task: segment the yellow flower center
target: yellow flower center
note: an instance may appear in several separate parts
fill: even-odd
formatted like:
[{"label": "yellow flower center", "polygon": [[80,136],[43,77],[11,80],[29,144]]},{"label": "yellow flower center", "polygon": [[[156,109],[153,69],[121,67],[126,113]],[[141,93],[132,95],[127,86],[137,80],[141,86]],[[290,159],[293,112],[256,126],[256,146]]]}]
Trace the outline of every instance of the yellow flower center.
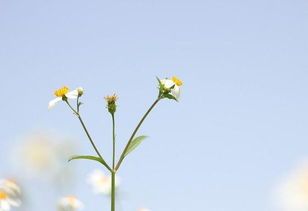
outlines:
[{"label": "yellow flower center", "polygon": [[102,176],[99,178],[99,182],[101,182],[101,184],[108,184],[109,182],[108,177],[106,176]]},{"label": "yellow flower center", "polygon": [[76,197],[72,195],[73,196],[68,196],[67,199],[69,202],[70,203],[74,203],[72,202],[76,201]]},{"label": "yellow flower center", "polygon": [[64,95],[67,94],[69,90],[70,89],[66,86],[63,87],[59,89],[54,92],[55,96],[60,97],[66,96]]},{"label": "yellow flower center", "polygon": [[1,200],[6,199],[7,199],[8,195],[4,192],[0,192],[0,199],[3,199]]},{"label": "yellow flower center", "polygon": [[182,84],[183,84],[181,80],[174,76],[174,77],[171,78],[172,81],[178,86],[182,86]]}]

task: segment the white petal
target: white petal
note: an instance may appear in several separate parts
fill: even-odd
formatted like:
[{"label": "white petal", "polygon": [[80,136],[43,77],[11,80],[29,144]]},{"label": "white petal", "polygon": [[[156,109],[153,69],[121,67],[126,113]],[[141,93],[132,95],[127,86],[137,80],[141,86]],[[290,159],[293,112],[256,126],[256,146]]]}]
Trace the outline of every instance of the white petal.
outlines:
[{"label": "white petal", "polygon": [[1,210],[6,211],[10,210],[10,203],[9,205],[8,201],[4,200],[0,200],[0,210],[3,211]]},{"label": "white petal", "polygon": [[94,170],[88,177],[87,181],[91,186],[94,193],[98,193],[109,194],[111,189],[111,177],[106,175],[100,170]]},{"label": "white petal", "polygon": [[172,88],[171,93],[178,101],[180,97],[180,87],[176,85],[175,85],[173,89]]},{"label": "white petal", "polygon": [[0,187],[4,189],[6,193],[7,192],[10,195],[14,195],[19,194],[21,193],[20,188],[14,181],[7,179],[0,179]]},{"label": "white petal", "polygon": [[171,80],[169,79],[163,79],[162,81],[161,79],[161,83],[167,88],[170,88],[174,85],[176,84]]},{"label": "white petal", "polygon": [[175,87],[172,89],[170,94],[176,98],[178,100],[180,96],[180,87],[173,82],[172,80],[168,79],[165,79],[161,80],[161,83],[167,88],[171,88],[173,86]]},{"label": "white petal", "polygon": [[65,94],[66,97],[70,99],[76,99],[78,96],[78,90],[76,89],[72,91],[67,93],[68,94]]},{"label": "white petal", "polygon": [[65,197],[61,198],[58,205],[62,208],[64,209],[75,210],[80,209],[84,207],[83,203],[76,198],[71,196],[67,196],[69,197]]},{"label": "white petal", "polygon": [[78,200],[76,200],[74,206],[74,208],[79,209],[85,208],[84,207],[84,206],[82,202]]},{"label": "white petal", "polygon": [[60,97],[59,97],[55,98],[55,99],[50,101],[48,105],[48,109],[50,109],[55,106],[56,103],[62,100],[62,98]]},{"label": "white petal", "polygon": [[21,201],[17,199],[12,200],[14,199],[8,199],[8,203],[13,206],[16,206],[17,207],[21,205]]}]

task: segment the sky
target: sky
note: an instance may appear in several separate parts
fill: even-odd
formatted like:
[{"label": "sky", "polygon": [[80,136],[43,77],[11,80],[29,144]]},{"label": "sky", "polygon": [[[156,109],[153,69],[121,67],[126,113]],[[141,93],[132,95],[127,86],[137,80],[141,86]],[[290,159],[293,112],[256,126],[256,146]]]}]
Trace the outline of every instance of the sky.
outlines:
[{"label": "sky", "polygon": [[[79,86],[84,87],[82,114],[91,134],[108,162],[111,155],[111,122],[103,97],[115,93],[119,96],[118,107],[116,115],[117,150],[118,156],[138,121],[157,96],[157,77],[162,78],[176,76],[183,80],[180,102],[165,100],[160,102],[145,122],[138,134],[150,136],[123,163],[118,173],[122,180],[120,206],[122,211],[132,211],[142,206],[147,207],[154,211],[180,211],[195,210],[218,211],[278,211],[272,196],[279,181],[299,163],[308,158],[308,102],[307,97],[308,60],[308,2],[304,0],[285,1],[279,0],[239,1],[185,0],[119,0],[115,1],[49,0],[44,1],[32,0],[17,1],[0,0],[0,88],[1,92],[0,127],[0,177],[15,176],[23,180],[23,171],[14,168],[8,158],[12,156],[12,148],[18,144],[20,139],[36,131],[44,131],[64,137],[75,138],[78,154],[89,154],[93,152],[77,120],[63,103],[48,111],[47,104],[52,99],[54,90],[66,85],[73,89]],[[86,211],[109,210],[108,199],[93,194],[85,182],[86,174],[101,166],[91,162],[77,161],[66,165],[72,165],[77,174],[75,183],[60,194],[76,194],[84,203]],[[60,193],[51,193],[50,187],[41,181],[23,181],[30,196],[31,211],[54,210],[54,200]]]}]

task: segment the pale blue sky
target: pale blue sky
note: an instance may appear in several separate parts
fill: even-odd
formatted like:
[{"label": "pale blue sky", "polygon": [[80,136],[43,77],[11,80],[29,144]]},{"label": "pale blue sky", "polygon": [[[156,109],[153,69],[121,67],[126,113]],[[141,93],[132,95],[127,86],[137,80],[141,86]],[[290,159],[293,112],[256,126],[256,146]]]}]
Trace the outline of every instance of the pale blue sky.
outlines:
[{"label": "pale blue sky", "polygon": [[[83,110],[85,121],[98,144],[106,156],[110,156],[110,118],[105,109],[104,95],[116,92],[120,97],[117,115],[118,143],[122,148],[131,131],[141,116],[157,95],[155,76],[163,77],[176,75],[183,80],[182,97],[179,103],[165,100],[158,105],[138,133],[151,136],[124,163],[119,173],[122,178],[122,190],[125,194],[124,211],[133,211],[140,206],[146,206],[155,211],[186,211],[190,210],[221,211],[276,211],[271,202],[272,191],[277,182],[302,159],[308,156],[308,102],[307,98],[308,60],[308,0],[285,1],[279,0],[239,1],[175,0],[128,0],[108,1],[54,0],[50,1],[28,0],[21,1],[0,0],[0,72],[1,107],[0,112],[1,165],[0,170],[1,176],[10,175],[12,170],[7,159],[10,149],[17,138],[34,130],[43,129],[54,131],[78,138],[80,147],[79,152],[84,154],[92,152],[78,122],[63,104],[51,111],[47,110],[48,101],[53,98],[52,91],[65,84],[71,87],[83,86],[85,90]],[[109,202],[93,195],[84,181],[85,175],[98,166],[88,162],[74,162],[74,166],[80,173],[76,187],[66,192],[77,194],[86,205],[85,211],[109,210]],[[33,211],[52,211],[53,201],[45,186],[33,188],[34,206]],[[35,187],[33,182],[28,187]]]}]

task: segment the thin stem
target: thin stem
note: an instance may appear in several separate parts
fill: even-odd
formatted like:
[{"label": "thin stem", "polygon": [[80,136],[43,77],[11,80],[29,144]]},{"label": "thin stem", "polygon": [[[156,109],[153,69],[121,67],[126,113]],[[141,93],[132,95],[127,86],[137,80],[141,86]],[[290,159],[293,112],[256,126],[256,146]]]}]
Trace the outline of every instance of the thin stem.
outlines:
[{"label": "thin stem", "polygon": [[112,163],[112,167],[114,170],[115,166],[115,140],[116,142],[115,137],[115,120],[113,112],[111,115],[112,117],[112,133],[113,141],[113,145],[112,158],[113,156]]},{"label": "thin stem", "polygon": [[116,172],[114,171],[111,172],[111,178],[112,176],[111,181],[111,211],[115,211],[115,180]]},{"label": "thin stem", "polygon": [[99,157],[102,159],[102,157],[96,146],[93,141],[83,121],[80,115],[78,115],[78,118],[87,136],[91,143],[91,144]]},{"label": "thin stem", "polygon": [[158,97],[150,107],[144,115],[133,132],[124,150],[123,151],[117,164],[115,170],[118,170],[121,164],[125,157],[125,154],[131,142],[135,136],[138,130],[142,124],[143,122],[151,111],[155,106],[162,98],[161,99],[161,95],[158,96]]},{"label": "thin stem", "polygon": [[[89,140],[92,146],[99,157],[103,160],[104,160],[102,156],[97,148],[90,135],[81,117],[80,113],[75,110],[66,99],[65,101],[70,108],[72,110],[79,120]],[[108,165],[106,166],[109,171],[113,171],[112,170]]]},{"label": "thin stem", "polygon": [[80,97],[78,95],[77,99],[76,104],[77,102],[77,113],[79,113],[79,107],[80,107],[79,103],[79,99]]},{"label": "thin stem", "polygon": [[111,183],[111,211],[115,211],[115,177],[116,171],[114,171],[115,165],[115,122],[114,113],[111,113],[112,119],[112,138],[113,142],[112,153],[112,165],[111,178],[112,176]]}]

